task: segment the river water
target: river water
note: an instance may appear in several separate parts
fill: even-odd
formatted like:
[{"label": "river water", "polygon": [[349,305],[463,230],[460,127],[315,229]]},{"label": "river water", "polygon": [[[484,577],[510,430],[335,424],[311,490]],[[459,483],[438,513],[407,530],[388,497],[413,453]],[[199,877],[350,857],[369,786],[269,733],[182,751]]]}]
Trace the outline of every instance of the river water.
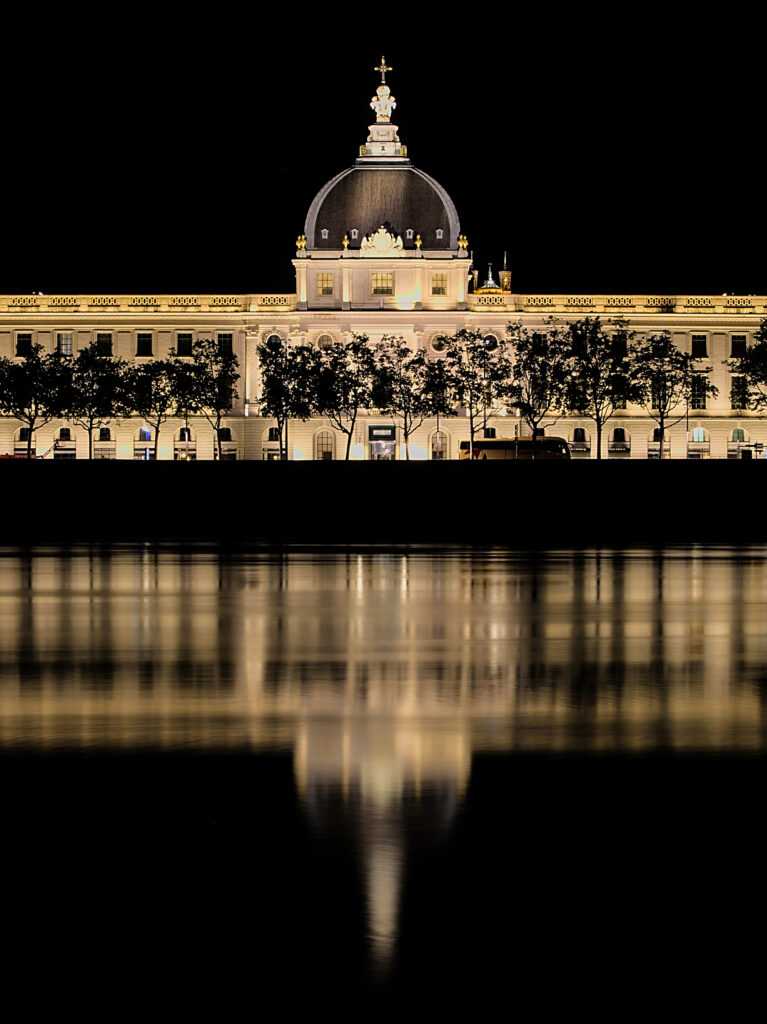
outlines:
[{"label": "river water", "polygon": [[114,546],[96,549],[4,550],[0,556],[0,751],[7,887],[4,962],[18,1006],[111,1019],[150,1011],[195,1016],[332,1011],[338,1019],[388,1017],[395,1013],[516,1013],[526,1019],[576,1012],[611,1020],[714,1008],[732,1014],[757,991],[760,915],[764,909],[762,818],[767,680],[767,548],[740,548],[517,553],[501,550],[273,552]]}]

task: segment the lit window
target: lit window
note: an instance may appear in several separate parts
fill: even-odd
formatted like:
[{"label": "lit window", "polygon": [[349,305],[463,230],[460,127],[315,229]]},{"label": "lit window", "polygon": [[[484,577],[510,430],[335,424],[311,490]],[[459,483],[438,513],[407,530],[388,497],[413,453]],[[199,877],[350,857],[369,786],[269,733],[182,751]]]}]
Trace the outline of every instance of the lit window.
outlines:
[{"label": "lit window", "polygon": [[706,433],[704,429],[699,427],[695,427],[692,432],[692,441],[695,443],[701,443],[707,441]]},{"label": "lit window", "polygon": [[19,333],[16,337],[16,348],[15,353],[17,357],[25,357],[31,355],[32,347],[32,333]]},{"label": "lit window", "polygon": [[217,336],[219,356],[231,356],[233,353],[233,333],[222,333]]},{"label": "lit window", "polygon": [[734,428],[732,432],[732,441],[744,443],[746,439],[745,436],[745,432],[743,428]]},{"label": "lit window", "polygon": [[691,344],[692,358],[707,358],[707,339],[706,335],[692,335]]},{"label": "lit window", "polygon": [[177,340],[176,351],[178,356],[185,357],[192,355],[192,347],[193,337],[191,333],[179,333],[177,336]]},{"label": "lit window", "polygon": [[435,431],[432,436],[431,451],[431,456],[432,460],[444,460],[449,458],[449,446],[448,437],[445,431]]},{"label": "lit window", "polygon": [[377,295],[393,295],[393,274],[390,272],[377,272],[371,274],[371,284],[372,294]]},{"label": "lit window", "polygon": [[317,347],[320,349],[325,349],[330,347],[333,343],[333,338],[327,334],[322,334],[317,340]]},{"label": "lit window", "polygon": [[99,356],[112,356],[112,333],[96,333],[96,351]]},{"label": "lit window", "polygon": [[57,342],[57,353],[64,355],[72,355],[73,349],[73,336],[72,332],[60,332],[56,334]]},{"label": "lit window", "polygon": [[317,277],[317,295],[333,295],[333,275],[330,273],[320,273]]},{"label": "lit window", "polygon": [[152,356],[152,333],[138,333],[136,341],[136,356]]},{"label": "lit window", "polygon": [[447,273],[434,273],[432,276],[432,295],[447,295]]},{"label": "lit window", "polygon": [[331,431],[320,431],[315,437],[315,460],[322,461],[332,461],[334,457],[334,439]]}]

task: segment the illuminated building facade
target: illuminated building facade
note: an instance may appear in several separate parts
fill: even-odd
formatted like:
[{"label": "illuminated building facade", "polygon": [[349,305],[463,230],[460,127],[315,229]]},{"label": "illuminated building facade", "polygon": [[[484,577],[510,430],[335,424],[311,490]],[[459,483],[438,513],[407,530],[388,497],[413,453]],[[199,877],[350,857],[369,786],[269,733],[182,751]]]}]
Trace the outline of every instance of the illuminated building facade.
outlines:
[{"label": "illuminated building facade", "polygon": [[[311,204],[295,255],[296,291],[291,294],[209,295],[0,295],[0,356],[21,357],[31,344],[72,354],[94,341],[105,351],[138,362],[189,350],[194,339],[212,338],[239,357],[239,400],[223,426],[223,457],[243,459],[275,458],[279,452],[274,421],[258,415],[259,374],[256,346],[274,334],[286,343],[322,346],[365,333],[373,343],[390,334],[439,358],[439,337],[466,328],[501,337],[512,320],[536,330],[551,315],[566,321],[586,316],[623,317],[640,335],[670,331],[678,347],[710,366],[719,396],[694,399],[687,416],[667,432],[665,455],[675,458],[728,458],[760,454],[767,440],[764,418],[743,408],[742,392],[724,362],[748,344],[767,312],[767,296],[515,294],[505,264],[496,283],[491,272],[481,288],[454,205],[442,186],[411,163],[392,118],[396,103],[384,76],[388,69],[382,60],[381,81],[370,104],[376,117],[354,163],[327,183]],[[629,406],[609,420],[602,455],[611,458],[658,457],[653,422],[641,408]],[[289,457],[298,460],[343,458],[346,438],[320,417],[305,423],[291,423]],[[193,418],[190,429],[180,420],[169,420],[160,433],[159,458],[214,458],[213,431],[202,418]],[[360,416],[350,452],[354,459],[403,458],[400,431],[385,416]],[[136,418],[101,429],[94,446],[97,458],[146,458],[152,444],[151,428]],[[458,443],[469,436],[465,417],[441,418],[439,437],[433,420],[411,435],[411,459],[458,458]],[[87,435],[71,424],[55,422],[34,432],[35,454],[58,458],[87,457]],[[596,458],[593,423],[584,417],[561,417],[548,432],[567,437],[577,458]],[[0,418],[0,455],[26,452],[26,431],[16,420]],[[526,432],[517,419],[492,414],[487,422],[500,438]]]}]

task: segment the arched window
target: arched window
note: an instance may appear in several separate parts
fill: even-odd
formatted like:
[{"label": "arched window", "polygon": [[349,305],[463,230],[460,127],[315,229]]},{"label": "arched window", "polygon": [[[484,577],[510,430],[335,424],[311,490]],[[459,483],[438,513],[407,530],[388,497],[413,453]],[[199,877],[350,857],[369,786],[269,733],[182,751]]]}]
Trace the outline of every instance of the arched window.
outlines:
[{"label": "arched window", "polygon": [[274,333],[267,336],[266,342],[268,345],[279,344],[283,344],[283,340],[279,334]]},{"label": "arched window", "polygon": [[746,434],[744,428],[733,428],[732,433],[732,438],[731,438],[733,442],[740,442],[742,443],[746,441]]},{"label": "arched window", "polygon": [[315,435],[314,442],[314,459],[320,461],[332,461],[335,456],[335,440],[331,431],[326,430],[322,430]]},{"label": "arched window", "polygon": [[[651,440],[655,443],[660,443],[661,437],[661,431],[659,427],[657,427],[652,430],[651,435]],[[667,430],[664,435],[666,440],[668,440],[668,435]]]},{"label": "arched window", "polygon": [[266,434],[266,440],[269,442],[279,442],[279,431],[278,427],[274,426],[267,428]]},{"label": "arched window", "polygon": [[572,439],[574,443],[587,443],[587,438],[585,429],[581,427],[577,427],[573,429],[573,434]]},{"label": "arched window", "polygon": [[187,427],[181,427],[178,433],[178,440],[181,442],[190,442],[192,439],[191,433],[191,429]]},{"label": "arched window", "polygon": [[19,441],[28,442],[30,435],[30,428],[26,427],[23,427],[18,430],[18,435],[17,440]]},{"label": "arched window", "polygon": [[327,334],[324,334],[319,336],[317,340],[317,347],[320,349],[324,349],[329,348],[333,343],[333,337]]},{"label": "arched window", "polygon": [[151,441],[151,429],[147,427],[143,427],[138,430],[137,440],[143,442],[147,442]]},{"label": "arched window", "polygon": [[706,442],[708,439],[706,432],[702,427],[693,428],[692,434],[692,438],[691,438],[694,443],[699,443]]},{"label": "arched window", "polygon": [[232,442],[232,437],[231,428],[227,427],[220,427],[218,430],[218,437],[221,442]]},{"label": "arched window", "polygon": [[432,460],[445,460],[449,458],[449,438],[447,432],[441,430],[434,431],[431,437],[431,445],[430,447]]},{"label": "arched window", "polygon": [[484,340],[487,351],[494,351],[498,346],[498,341],[497,337],[493,334],[489,334],[485,336]]},{"label": "arched window", "polygon": [[109,442],[112,440],[111,435],[111,429],[107,427],[99,427],[98,440],[101,442]]},{"label": "arched window", "polygon": [[71,433],[71,428],[65,427],[59,429],[58,440],[64,442],[69,442],[72,440]]},{"label": "arched window", "polygon": [[614,428],[613,433],[612,441],[615,443],[625,444],[627,439],[626,434],[625,428]]}]

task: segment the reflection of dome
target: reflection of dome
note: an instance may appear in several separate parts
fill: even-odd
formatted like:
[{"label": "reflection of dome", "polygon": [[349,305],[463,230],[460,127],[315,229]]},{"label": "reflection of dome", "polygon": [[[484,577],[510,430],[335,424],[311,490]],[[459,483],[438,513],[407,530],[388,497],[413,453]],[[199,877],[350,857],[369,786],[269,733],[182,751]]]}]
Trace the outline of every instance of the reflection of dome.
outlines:
[{"label": "reflection of dome", "polygon": [[458,217],[454,204],[443,188],[433,178],[405,162],[391,165],[379,164],[356,166],[347,169],[327,183],[313,201],[306,219],[305,231],[308,249],[340,250],[345,233],[349,236],[351,249],[358,249],[364,236],[386,223],[394,235],[401,235],[405,249],[415,249],[415,235],[420,234],[424,250],[455,250],[460,229]]}]

